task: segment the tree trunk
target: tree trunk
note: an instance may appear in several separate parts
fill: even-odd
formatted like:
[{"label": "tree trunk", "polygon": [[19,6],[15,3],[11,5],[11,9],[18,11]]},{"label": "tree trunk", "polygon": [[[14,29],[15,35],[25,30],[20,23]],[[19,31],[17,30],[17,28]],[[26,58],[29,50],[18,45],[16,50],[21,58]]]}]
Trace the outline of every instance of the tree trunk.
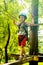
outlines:
[{"label": "tree trunk", "polygon": [[5,48],[5,63],[9,62],[8,61],[8,59],[7,48],[9,43],[10,37],[10,32],[9,23],[8,25],[8,38]]},{"label": "tree trunk", "polygon": [[[30,55],[37,55],[38,53],[38,26],[31,26],[30,31],[31,29],[30,34]],[[38,0],[32,0],[32,14],[34,19],[34,23],[37,24],[38,24]],[[32,62],[31,60],[30,65],[35,65],[36,64],[37,65],[38,63],[34,61]]]}]

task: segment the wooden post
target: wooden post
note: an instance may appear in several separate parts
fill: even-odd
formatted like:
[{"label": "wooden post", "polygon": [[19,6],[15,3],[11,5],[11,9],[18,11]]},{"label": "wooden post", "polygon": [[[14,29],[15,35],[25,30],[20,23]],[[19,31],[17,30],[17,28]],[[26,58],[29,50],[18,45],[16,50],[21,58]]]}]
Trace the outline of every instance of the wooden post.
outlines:
[{"label": "wooden post", "polygon": [[8,38],[5,48],[5,63],[9,62],[8,61],[8,59],[7,48],[9,43],[10,37],[10,32],[9,23],[8,25]]},{"label": "wooden post", "polygon": [[[30,30],[31,28],[30,35],[30,55],[37,55],[38,53],[38,26],[31,26]],[[35,25],[36,24],[38,24],[38,0],[32,0],[32,13]],[[31,61],[30,64],[30,65],[34,65],[37,64],[35,65],[39,64],[35,61]]]}]

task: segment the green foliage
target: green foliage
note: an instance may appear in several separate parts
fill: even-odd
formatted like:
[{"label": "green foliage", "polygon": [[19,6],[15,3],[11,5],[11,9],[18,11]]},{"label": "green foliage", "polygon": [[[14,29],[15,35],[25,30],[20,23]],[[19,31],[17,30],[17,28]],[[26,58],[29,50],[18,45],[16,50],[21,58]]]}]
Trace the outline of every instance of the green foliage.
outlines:
[{"label": "green foliage", "polygon": [[43,1],[41,0],[39,0],[39,17],[43,17]]}]

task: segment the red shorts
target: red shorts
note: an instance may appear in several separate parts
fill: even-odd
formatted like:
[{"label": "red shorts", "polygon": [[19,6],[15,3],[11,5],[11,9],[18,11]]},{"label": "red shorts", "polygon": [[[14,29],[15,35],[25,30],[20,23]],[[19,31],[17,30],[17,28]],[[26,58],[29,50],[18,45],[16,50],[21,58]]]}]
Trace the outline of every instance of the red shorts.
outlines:
[{"label": "red shorts", "polygon": [[27,37],[23,35],[19,35],[18,38],[18,42],[19,46],[25,46],[26,45]]}]

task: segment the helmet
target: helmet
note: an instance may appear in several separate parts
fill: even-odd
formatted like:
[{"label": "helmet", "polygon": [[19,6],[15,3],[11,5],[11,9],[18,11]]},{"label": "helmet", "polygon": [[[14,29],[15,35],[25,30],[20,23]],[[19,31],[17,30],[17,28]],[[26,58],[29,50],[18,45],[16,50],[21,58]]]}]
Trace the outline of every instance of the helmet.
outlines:
[{"label": "helmet", "polygon": [[19,16],[20,19],[20,16],[24,16],[25,19],[27,19],[27,17],[25,13],[21,13]]}]

